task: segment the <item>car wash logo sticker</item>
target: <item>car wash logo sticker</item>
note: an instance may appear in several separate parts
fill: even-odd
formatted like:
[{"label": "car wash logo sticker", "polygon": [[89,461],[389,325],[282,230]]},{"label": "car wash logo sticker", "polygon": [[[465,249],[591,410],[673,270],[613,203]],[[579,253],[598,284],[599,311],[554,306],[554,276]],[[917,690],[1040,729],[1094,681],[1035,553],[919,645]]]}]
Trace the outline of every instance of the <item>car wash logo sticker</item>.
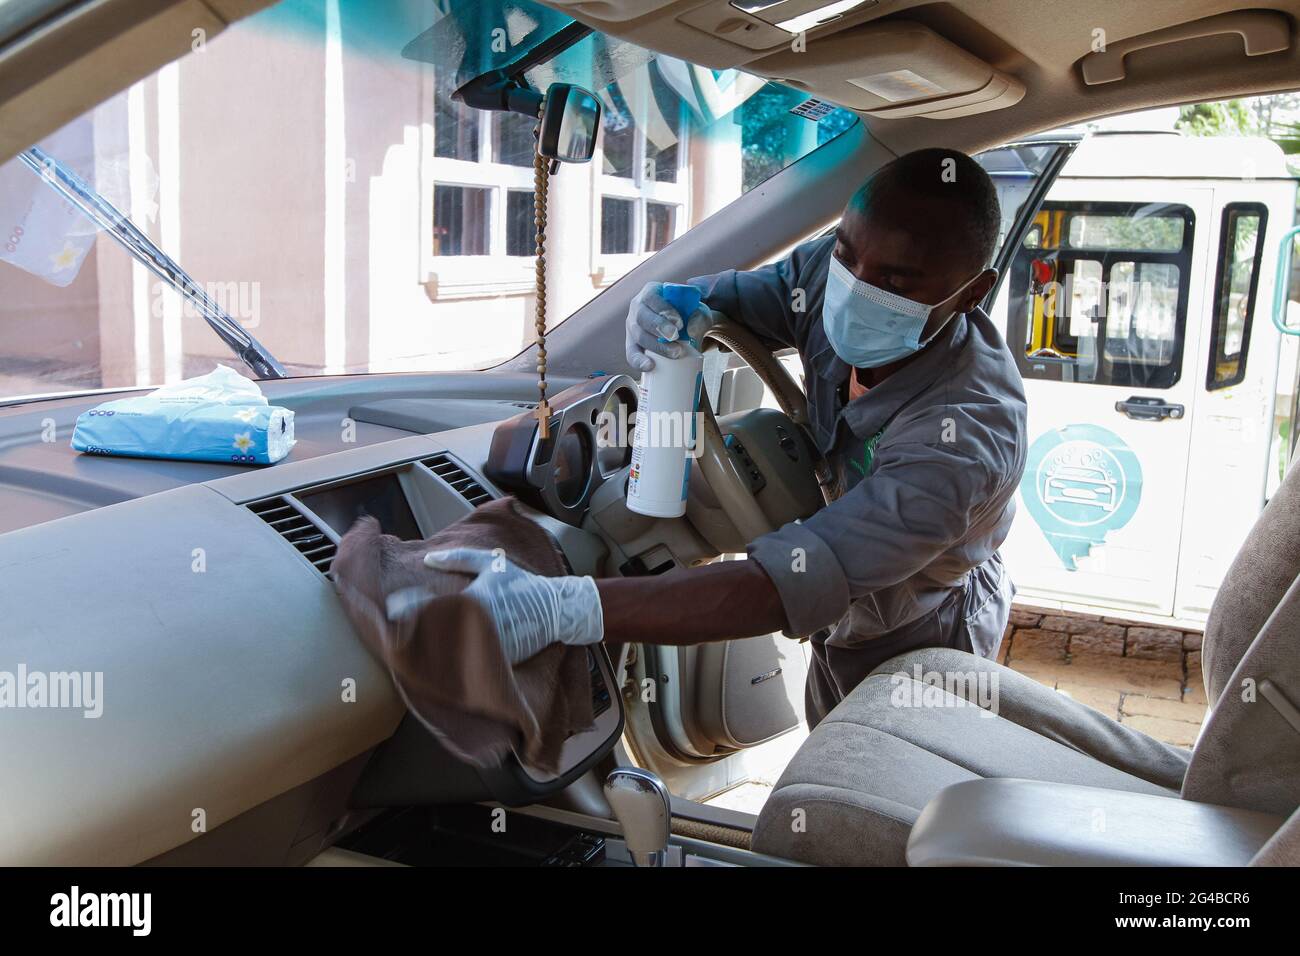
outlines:
[{"label": "car wash logo sticker", "polygon": [[1044,433],[1032,444],[1020,489],[1028,510],[1067,570],[1076,571],[1078,560],[1088,555],[1092,547],[1104,544],[1107,534],[1126,526],[1138,508],[1142,487],[1142,473],[1138,458],[1117,434],[1097,425],[1074,424]]}]

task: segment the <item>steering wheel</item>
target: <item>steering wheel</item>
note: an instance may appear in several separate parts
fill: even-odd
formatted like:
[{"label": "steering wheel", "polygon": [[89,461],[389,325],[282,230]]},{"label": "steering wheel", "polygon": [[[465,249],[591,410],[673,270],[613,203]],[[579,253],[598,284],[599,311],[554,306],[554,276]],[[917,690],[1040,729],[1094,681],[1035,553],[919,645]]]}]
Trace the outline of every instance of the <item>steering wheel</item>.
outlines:
[{"label": "steering wheel", "polygon": [[[745,362],[774,395],[781,411],[799,428],[808,433],[809,445],[815,456],[813,466],[825,500],[830,501],[831,470],[810,432],[810,420],[806,396],[786,369],[752,332],[730,320],[720,319],[703,335],[702,350],[725,346]],[[749,483],[725,447],[721,431],[707,394],[702,393],[700,406],[703,430],[699,466],[723,513],[745,540],[750,541],[775,529],[759,505]]]}]

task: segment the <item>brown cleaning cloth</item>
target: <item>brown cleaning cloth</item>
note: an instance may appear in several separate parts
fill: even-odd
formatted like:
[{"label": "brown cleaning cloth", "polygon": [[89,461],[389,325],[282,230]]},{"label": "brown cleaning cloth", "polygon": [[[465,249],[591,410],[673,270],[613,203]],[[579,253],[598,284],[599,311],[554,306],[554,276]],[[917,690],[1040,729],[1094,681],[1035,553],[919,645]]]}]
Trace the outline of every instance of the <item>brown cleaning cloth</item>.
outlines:
[{"label": "brown cleaning cloth", "polygon": [[[363,516],[342,539],[331,572],[349,617],[371,651],[386,664],[408,708],[456,756],[479,767],[499,766],[511,750],[528,766],[547,773],[556,773],[562,745],[570,734],[589,729],[594,723],[587,648],[556,644],[512,668],[502,650],[494,622],[478,602],[459,593],[473,580],[466,575],[427,568],[423,562],[426,552],[461,547],[503,549],[507,558],[528,571],[553,577],[568,573],[557,544],[546,530],[520,513],[514,498],[493,500],[424,541],[404,541],[381,532],[377,520]],[[412,587],[437,595],[416,612],[390,621],[387,608],[388,595]]]}]

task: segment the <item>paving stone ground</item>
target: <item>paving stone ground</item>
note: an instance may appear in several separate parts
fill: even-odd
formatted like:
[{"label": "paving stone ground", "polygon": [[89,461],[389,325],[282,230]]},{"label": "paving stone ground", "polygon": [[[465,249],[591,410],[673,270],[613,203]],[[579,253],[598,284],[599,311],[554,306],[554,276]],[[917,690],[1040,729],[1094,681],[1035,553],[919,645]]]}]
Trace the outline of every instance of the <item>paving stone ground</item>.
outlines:
[{"label": "paving stone ground", "polygon": [[1194,743],[1207,707],[1200,663],[1202,633],[1195,631],[1155,626],[1110,617],[1015,607],[996,660],[1125,724],[1175,746],[1190,747]]}]

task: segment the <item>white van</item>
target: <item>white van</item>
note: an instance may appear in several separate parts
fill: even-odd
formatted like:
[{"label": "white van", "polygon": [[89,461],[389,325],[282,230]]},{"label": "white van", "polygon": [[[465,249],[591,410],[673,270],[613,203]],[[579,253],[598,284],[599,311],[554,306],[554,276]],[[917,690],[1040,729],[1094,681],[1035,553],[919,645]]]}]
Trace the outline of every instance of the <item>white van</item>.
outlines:
[{"label": "white van", "polygon": [[[1092,133],[1079,143],[1056,179],[1025,238],[1006,263],[1008,271],[991,309],[1020,365],[1028,395],[1030,451],[1015,524],[1003,551],[1017,583],[1020,602],[1135,618],[1203,624],[1226,569],[1274,486],[1289,448],[1295,386],[1295,341],[1273,322],[1281,256],[1290,257],[1297,185],[1278,146],[1267,140],[1124,131]],[[1019,173],[987,162],[1007,204]]]}]

